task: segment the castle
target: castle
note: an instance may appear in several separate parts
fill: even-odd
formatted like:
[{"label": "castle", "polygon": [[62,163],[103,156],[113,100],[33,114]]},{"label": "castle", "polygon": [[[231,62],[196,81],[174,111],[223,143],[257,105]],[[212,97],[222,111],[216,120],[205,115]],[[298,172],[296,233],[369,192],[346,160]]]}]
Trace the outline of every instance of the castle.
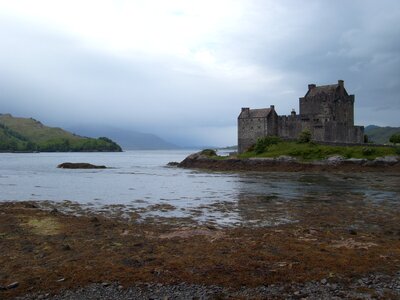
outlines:
[{"label": "castle", "polygon": [[277,136],[286,139],[297,139],[302,131],[309,130],[312,136],[312,140],[326,142],[351,144],[364,142],[364,126],[354,126],[354,95],[349,95],[345,89],[343,80],[338,80],[337,84],[318,86],[311,84],[308,85],[308,90],[304,97],[299,98],[299,115],[293,110],[289,116],[278,116],[273,105],[268,108],[258,109],[242,108],[241,112],[238,118],[238,152],[243,153],[251,146],[256,143],[258,138],[266,136]]}]

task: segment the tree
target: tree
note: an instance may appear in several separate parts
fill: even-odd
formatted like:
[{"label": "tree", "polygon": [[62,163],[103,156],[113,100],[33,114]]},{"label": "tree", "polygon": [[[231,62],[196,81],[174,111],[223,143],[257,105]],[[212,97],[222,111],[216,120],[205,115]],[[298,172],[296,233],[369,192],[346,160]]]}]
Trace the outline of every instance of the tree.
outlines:
[{"label": "tree", "polygon": [[369,143],[369,139],[368,135],[364,134],[364,143]]},{"label": "tree", "polygon": [[260,154],[267,151],[269,146],[277,144],[282,141],[281,140],[279,137],[273,136],[267,136],[258,139],[254,147],[254,152],[255,150],[256,154]]},{"label": "tree", "polygon": [[396,133],[398,134],[394,134],[390,137],[389,141],[394,144],[399,144],[400,142],[400,133]]},{"label": "tree", "polygon": [[311,140],[311,132],[308,130],[303,130],[300,134],[298,140],[299,143],[309,143]]}]

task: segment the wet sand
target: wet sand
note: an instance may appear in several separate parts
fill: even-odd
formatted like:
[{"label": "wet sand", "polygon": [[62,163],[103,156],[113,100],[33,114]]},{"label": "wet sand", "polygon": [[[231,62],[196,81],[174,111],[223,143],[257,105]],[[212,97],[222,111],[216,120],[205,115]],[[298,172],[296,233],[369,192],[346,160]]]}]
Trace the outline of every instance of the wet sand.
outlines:
[{"label": "wet sand", "polygon": [[[39,202],[7,202],[0,205],[0,298],[4,299],[27,295],[35,299],[40,295],[51,297],[81,288],[86,288],[80,296],[107,288],[114,288],[122,293],[133,287],[146,287],[152,290],[180,286],[189,288],[188,296],[195,296],[194,290],[200,286],[211,293],[206,297],[261,298],[302,297],[324,295],[328,298],[355,295],[395,298],[400,296],[400,285],[397,286],[400,268],[400,207],[395,203],[379,202],[375,203],[353,198],[339,202],[323,201],[306,206],[288,202],[283,205],[271,205],[271,216],[282,211],[294,218],[295,222],[253,226],[219,227],[214,224],[200,224],[189,219],[169,218],[161,221],[156,218],[138,222],[133,214],[130,219],[76,209],[77,214],[68,206],[68,213],[63,204],[48,204],[44,206]],[[395,284],[360,284],[370,277],[396,279]],[[258,211],[247,210],[248,217],[256,220]],[[329,285],[327,294],[318,294],[319,289],[325,289]],[[305,287],[315,284],[317,292]]]}]

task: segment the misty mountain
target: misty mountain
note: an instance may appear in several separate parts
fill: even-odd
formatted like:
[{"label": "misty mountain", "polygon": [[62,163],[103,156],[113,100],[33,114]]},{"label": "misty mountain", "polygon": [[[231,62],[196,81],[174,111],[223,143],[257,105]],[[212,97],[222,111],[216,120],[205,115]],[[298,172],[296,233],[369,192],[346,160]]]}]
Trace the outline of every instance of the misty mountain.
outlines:
[{"label": "misty mountain", "polygon": [[76,134],[85,136],[89,137],[93,137],[106,136],[117,142],[125,150],[159,150],[178,149],[179,146],[172,144],[153,134],[145,133],[109,126],[80,125],[78,126],[69,127],[68,130]]},{"label": "misty mountain", "polygon": [[365,134],[368,136],[369,140],[375,143],[381,144],[385,144],[389,143],[389,138],[390,140],[391,135],[400,133],[400,127],[382,127],[374,125],[369,125],[365,127]]}]

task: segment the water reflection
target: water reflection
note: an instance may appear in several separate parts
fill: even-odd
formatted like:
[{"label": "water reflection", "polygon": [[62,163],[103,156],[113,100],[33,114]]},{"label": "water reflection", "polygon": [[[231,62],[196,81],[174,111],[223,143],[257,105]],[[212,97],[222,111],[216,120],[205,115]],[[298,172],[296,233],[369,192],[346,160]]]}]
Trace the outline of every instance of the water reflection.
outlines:
[{"label": "water reflection", "polygon": [[400,194],[399,183],[400,176],[393,174],[385,174],[367,173],[350,176],[343,174],[269,173],[267,174],[253,174],[241,175],[238,180],[237,209],[242,224],[273,225],[304,220],[312,214],[318,215],[324,212],[334,214],[342,210],[342,214],[351,209],[362,207],[372,207],[378,203],[385,208],[399,211]]}]

